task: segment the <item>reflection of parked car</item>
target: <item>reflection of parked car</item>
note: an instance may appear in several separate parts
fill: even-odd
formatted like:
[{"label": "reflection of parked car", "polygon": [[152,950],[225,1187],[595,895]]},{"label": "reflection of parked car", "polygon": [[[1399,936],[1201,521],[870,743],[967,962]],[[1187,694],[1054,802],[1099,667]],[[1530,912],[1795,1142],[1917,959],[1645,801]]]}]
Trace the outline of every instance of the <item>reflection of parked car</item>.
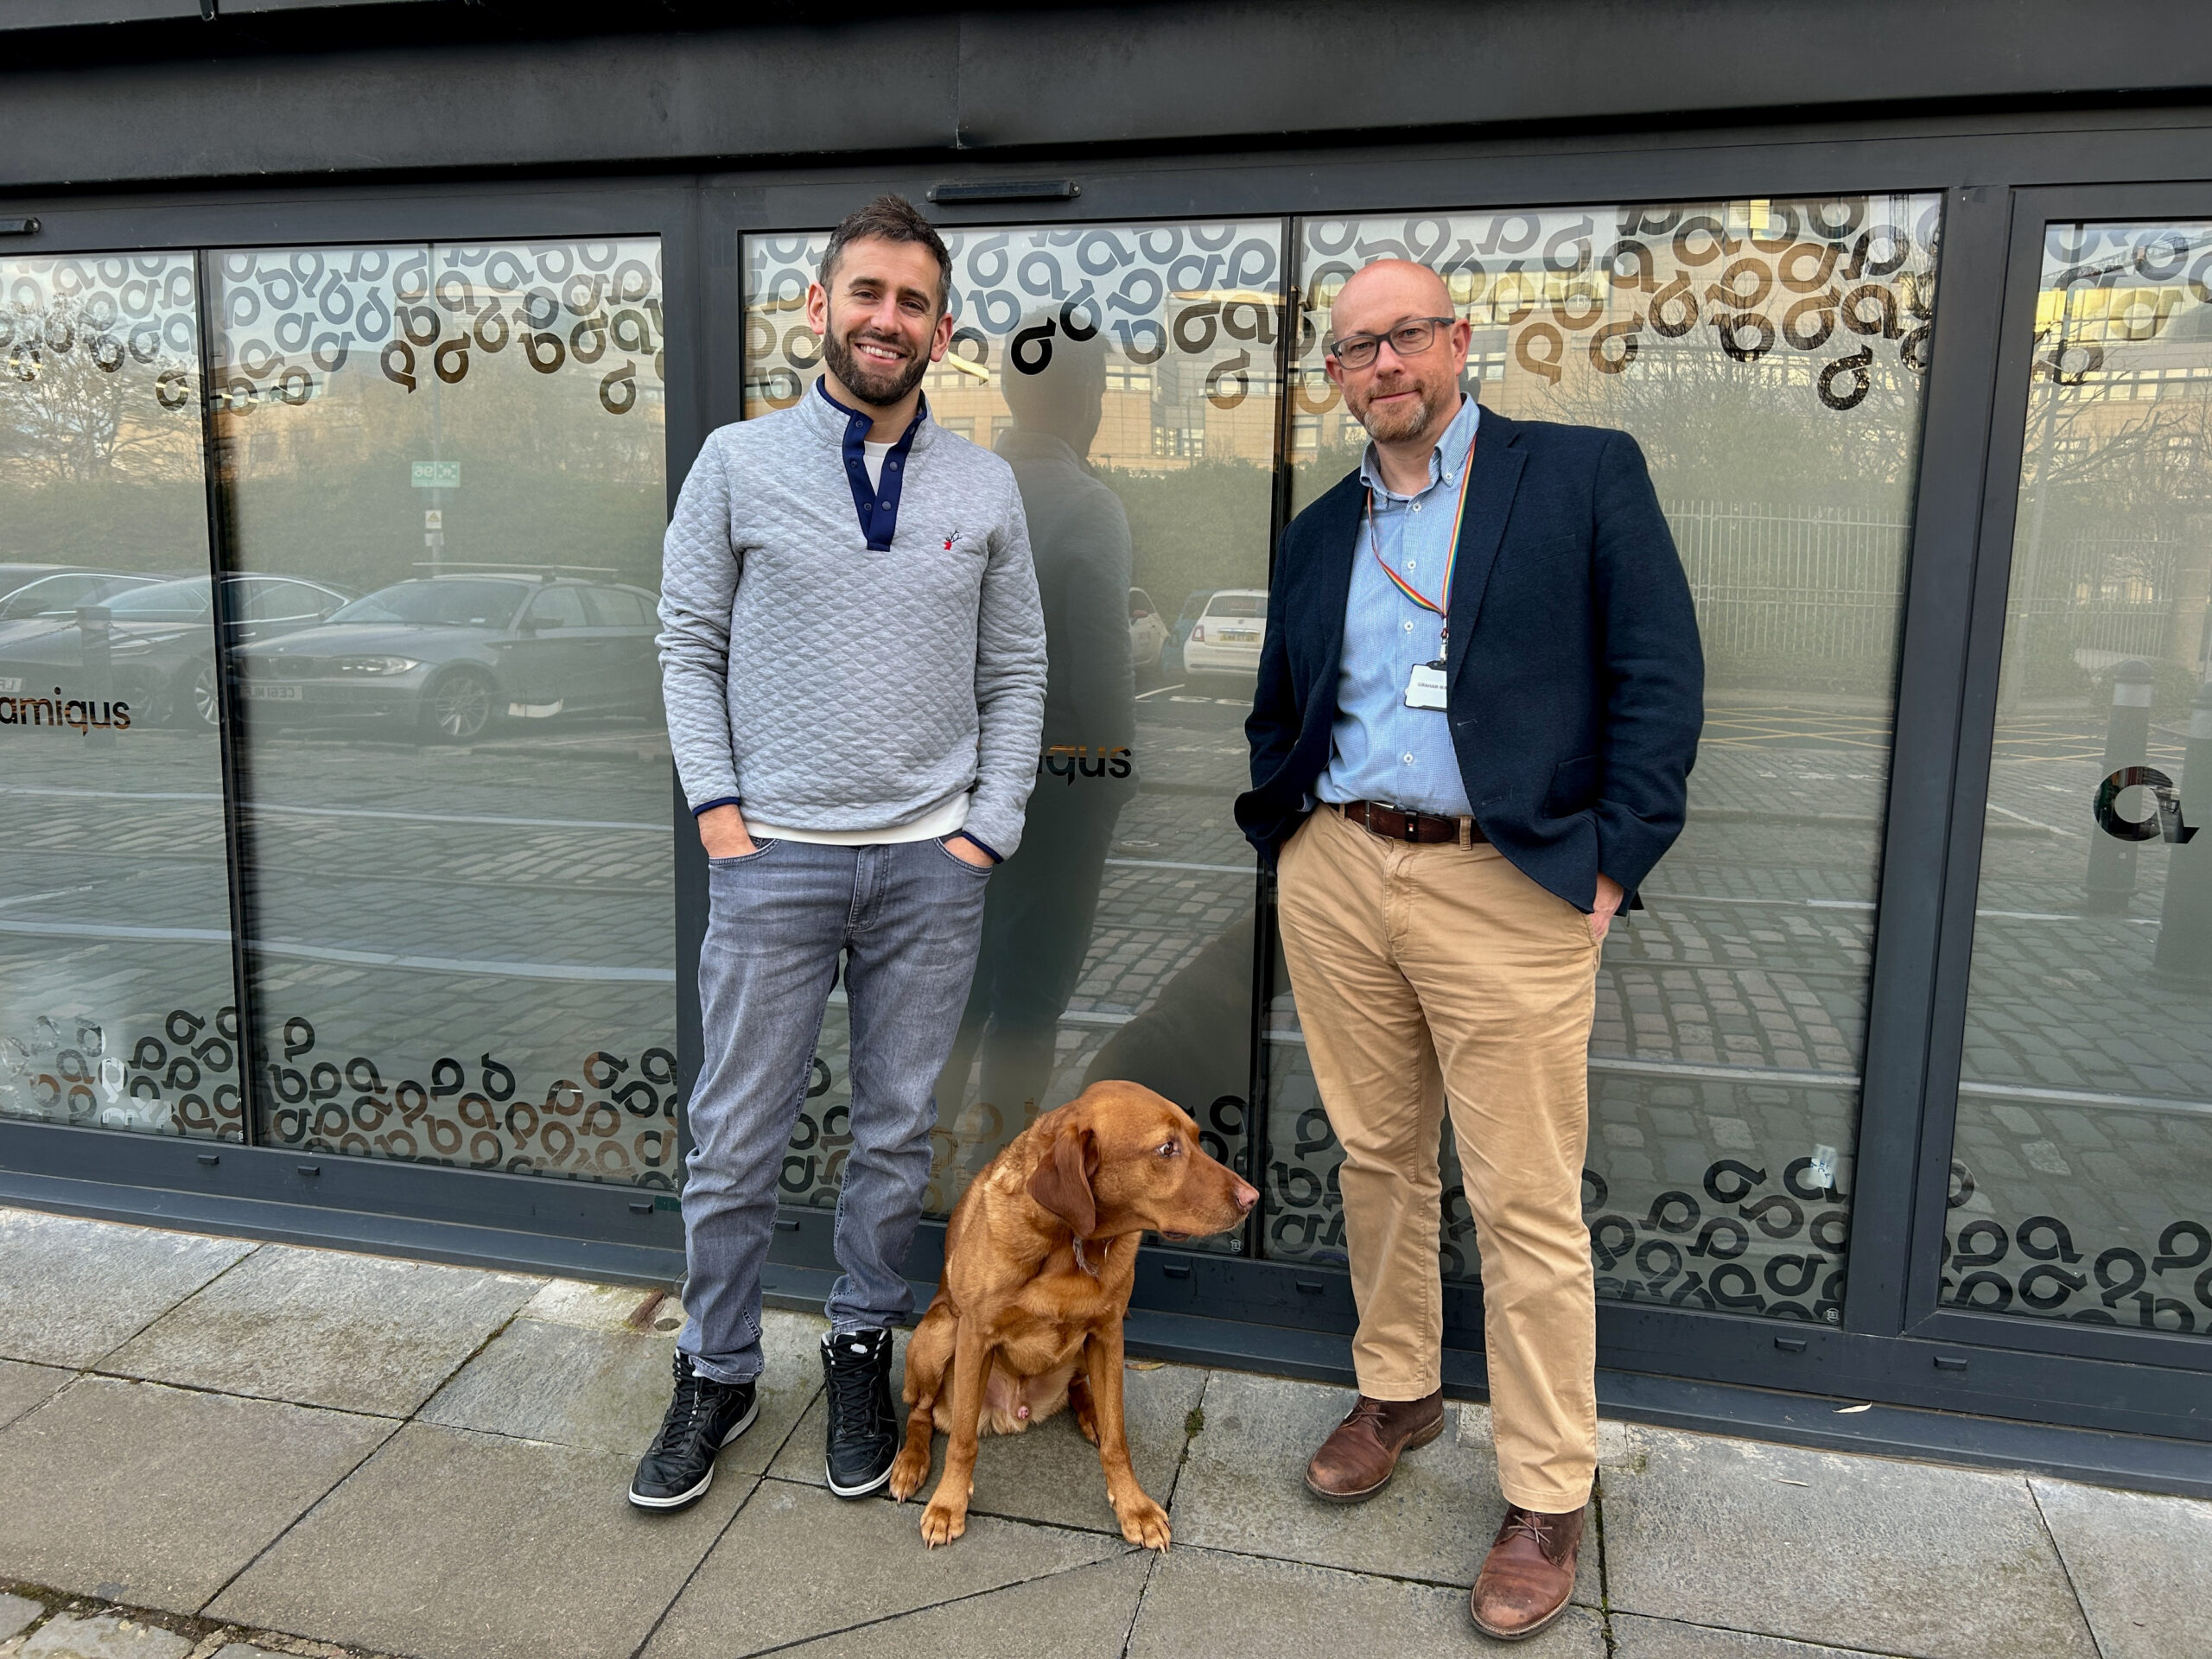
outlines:
[{"label": "reflection of parked car", "polygon": [[0,598],[3,598],[33,580],[68,569],[72,567],[50,563],[0,563]]},{"label": "reflection of parked car", "polygon": [[1165,651],[1173,635],[1147,593],[1142,588],[1132,588],[1129,591],[1129,637],[1132,664],[1141,675],[1162,667]]},{"label": "reflection of parked car", "polygon": [[58,571],[30,581],[0,600],[0,654],[5,653],[10,643],[49,631],[56,622],[73,622],[79,607],[103,604],[130,588],[152,585],[166,579],[156,576],[86,571]]},{"label": "reflection of parked car", "polygon": [[1211,591],[1197,591],[1187,595],[1173,626],[1173,655],[1179,658],[1180,647],[1187,641],[1190,632],[1211,596]]},{"label": "reflection of parked car", "polygon": [[1266,623],[1268,595],[1264,590],[1219,590],[1211,594],[1184,644],[1182,654],[1186,673],[1216,672],[1256,676]]},{"label": "reflection of parked car", "polygon": [[[109,652],[115,698],[130,704],[135,719],[212,727],[220,719],[213,659],[211,579],[202,576],[137,585],[100,601],[109,614]],[[318,621],[344,603],[348,595],[323,583],[241,573],[224,578],[234,647]],[[82,638],[73,611],[66,618],[39,618],[37,626],[0,644],[0,683],[82,671]],[[87,695],[106,695],[88,686]]]},{"label": "reflection of parked car", "polygon": [[149,585],[165,579],[160,576],[83,570],[63,570],[35,577],[0,598],[0,621],[14,621],[34,618],[71,616],[79,607],[99,604],[130,588]]},{"label": "reflection of parked car", "polygon": [[370,720],[404,728],[430,741],[457,742],[475,739],[499,717],[534,718],[575,711],[651,711],[658,690],[654,594],[638,588],[505,575],[451,575],[403,582],[350,603],[318,625],[240,651],[236,657],[243,690],[257,722],[303,724],[340,720]]}]

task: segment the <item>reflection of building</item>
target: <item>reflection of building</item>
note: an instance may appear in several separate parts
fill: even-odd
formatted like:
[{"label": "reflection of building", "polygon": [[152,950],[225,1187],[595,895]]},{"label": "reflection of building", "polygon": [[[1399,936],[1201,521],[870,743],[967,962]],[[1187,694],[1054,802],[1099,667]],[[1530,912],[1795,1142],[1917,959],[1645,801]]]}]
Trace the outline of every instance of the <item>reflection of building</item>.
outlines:
[{"label": "reflection of building", "polygon": [[[2154,1433],[2169,1465],[2202,1446],[2199,1352],[2212,1313],[2191,1228],[2209,1227],[2204,993],[2155,956],[2212,841],[2140,843],[2126,912],[2083,915],[2085,874],[2120,662],[2153,663],[2143,762],[2183,779],[2208,614],[2206,431],[2203,17],[2159,0],[2095,50],[2030,9],[1948,9],[1942,50],[1839,50],[1803,8],[1553,0],[1541,25],[1382,0],[1355,33],[1223,8],[941,11],[846,22],[830,56],[800,27],[639,17],[535,35],[496,12],[411,44],[394,83],[385,25],[309,0],[267,29],[238,17],[41,24],[2,72],[4,168],[28,224],[5,242],[10,410],[22,410],[24,281],[67,283],[184,362],[207,334],[264,402],[238,413],[235,379],[129,416],[122,432],[165,481],[145,498],[66,420],[0,430],[0,559],[190,569],[245,556],[361,587],[434,559],[650,575],[674,483],[713,424],[798,395],[814,365],[800,306],[821,231],[878,188],[937,200],[985,378],[940,367],[928,390],[946,427],[995,448],[1015,338],[1042,309],[1110,341],[1089,467],[1126,515],[1147,674],[1132,695],[1135,791],[1115,819],[1077,978],[1050,1035],[1056,1076],[1173,1041],[1207,1046],[1201,1122],[1265,1191],[1260,1222],[1212,1268],[1141,1291],[1231,1356],[1327,1344],[1349,1313],[1333,1237],[1332,1143],[1300,1072],[1297,1016],[1269,976],[1267,899],[1226,811],[1244,771],[1236,690],[1185,682],[1177,632],[1215,590],[1262,587],[1281,518],[1353,464],[1360,438],[1315,371],[1334,266],[1400,253],[1435,264],[1478,336],[1468,379],[1510,415],[1616,426],[1643,448],[1696,584],[1713,675],[1689,829],[1607,955],[1588,1163],[1606,1360],[1677,1418],[1829,1389],[1960,1414],[1910,1433],[1955,1445],[1990,1415]],[[651,721],[567,709],[604,632],[553,601],[526,639],[555,672],[474,750],[273,738],[224,692],[210,620],[203,683],[235,744],[180,725],[0,766],[0,1169],[125,1187],[105,1208],[276,1205],[301,1236],[346,1204],[472,1233],[476,1257],[571,1264],[610,1246],[673,1273],[671,1223],[634,1189],[665,1181],[692,1040],[679,1038],[701,885]],[[811,1196],[834,1191],[848,1090],[834,1019],[785,1180],[791,1260],[814,1268]],[[352,246],[450,251],[392,353]],[[632,242],[666,251],[666,290],[586,327]],[[558,369],[469,306],[493,291],[563,346]],[[1477,1339],[1467,1230],[1451,1212],[1453,1342]],[[1417,41],[1379,100],[1357,73],[1368,39]],[[2037,375],[2035,330],[2071,315],[2084,351]],[[194,440],[213,437],[232,496],[212,524]],[[458,489],[415,491],[414,463],[460,460]],[[313,1137],[330,1194],[307,1193],[290,1151]],[[348,653],[347,675],[394,674],[395,645]],[[263,1142],[197,1163],[219,1124]],[[51,654],[97,670],[98,625]],[[247,272],[264,315],[216,303]],[[856,101],[850,65],[885,66]]]}]

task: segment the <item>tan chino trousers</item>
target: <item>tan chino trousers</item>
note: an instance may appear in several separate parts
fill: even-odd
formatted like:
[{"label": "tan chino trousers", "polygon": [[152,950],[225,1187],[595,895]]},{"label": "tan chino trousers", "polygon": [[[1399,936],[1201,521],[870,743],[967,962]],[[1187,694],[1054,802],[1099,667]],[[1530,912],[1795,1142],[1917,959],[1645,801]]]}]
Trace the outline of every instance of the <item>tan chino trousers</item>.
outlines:
[{"label": "tan chino trousers", "polygon": [[1509,1503],[1550,1514],[1576,1510],[1588,1499],[1596,1456],[1594,1282],[1580,1196],[1586,1141],[1586,1064],[1599,953],[1584,914],[1532,881],[1490,845],[1405,844],[1380,838],[1323,804],[1288,841],[1279,861],[1279,920],[1300,1018],[1324,1107],[1346,1155],[1340,1179],[1358,1325],[1353,1351],[1360,1392],[1384,1401],[1418,1399],[1440,1387],[1442,1338],[1440,1138],[1447,1099],[1480,1254],[1490,1389],[1501,1486]]}]

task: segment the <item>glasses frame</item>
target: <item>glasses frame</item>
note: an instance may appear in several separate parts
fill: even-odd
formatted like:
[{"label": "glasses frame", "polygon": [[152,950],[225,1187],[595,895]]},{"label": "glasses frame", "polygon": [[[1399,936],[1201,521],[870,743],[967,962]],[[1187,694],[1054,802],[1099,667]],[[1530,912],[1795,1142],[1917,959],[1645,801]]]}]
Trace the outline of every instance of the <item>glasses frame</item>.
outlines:
[{"label": "glasses frame", "polygon": [[[1434,346],[1438,332],[1461,321],[1455,315],[1407,318],[1382,334],[1354,334],[1339,339],[1332,338],[1325,346],[1325,354],[1348,371],[1363,372],[1377,361],[1381,347],[1387,343],[1399,358],[1424,355]],[[1400,332],[1426,326],[1428,338],[1421,344],[1402,348],[1395,338]],[[1346,347],[1371,346],[1370,354],[1359,361],[1344,357]]]}]

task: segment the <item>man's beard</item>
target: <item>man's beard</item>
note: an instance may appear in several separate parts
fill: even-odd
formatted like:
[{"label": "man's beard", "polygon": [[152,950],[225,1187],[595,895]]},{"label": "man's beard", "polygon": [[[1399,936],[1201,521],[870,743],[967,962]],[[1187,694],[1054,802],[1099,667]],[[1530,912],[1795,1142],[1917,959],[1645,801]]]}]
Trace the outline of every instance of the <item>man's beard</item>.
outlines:
[{"label": "man's beard", "polygon": [[[847,337],[833,329],[824,338],[824,358],[830,371],[845,388],[862,402],[880,408],[896,404],[918,385],[930,365],[925,355],[912,353],[900,365],[881,365],[858,358]],[[896,342],[899,349],[911,350],[902,342]]]},{"label": "man's beard", "polygon": [[[1424,388],[1413,387],[1417,395],[1410,409],[1398,404],[1379,412],[1373,408],[1371,393],[1370,402],[1354,413],[1372,438],[1389,443],[1414,437],[1426,429],[1436,411],[1436,403]],[[1402,389],[1394,387],[1387,390],[1393,392]]]}]

